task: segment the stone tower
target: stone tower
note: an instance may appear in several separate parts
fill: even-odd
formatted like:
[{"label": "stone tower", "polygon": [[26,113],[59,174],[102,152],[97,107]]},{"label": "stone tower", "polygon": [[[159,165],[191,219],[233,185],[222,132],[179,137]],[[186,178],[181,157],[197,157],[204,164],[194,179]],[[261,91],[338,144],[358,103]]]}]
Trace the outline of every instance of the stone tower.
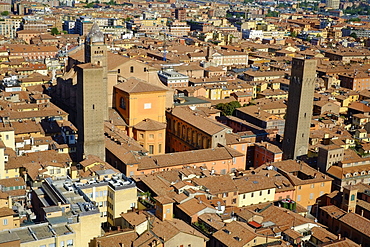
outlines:
[{"label": "stone tower", "polygon": [[104,43],[104,36],[95,23],[86,38],[85,49],[85,63],[77,66],[77,102],[76,106],[77,110],[77,126],[79,134],[77,150],[78,160],[83,159],[83,156],[93,154],[105,161],[105,153],[104,120],[107,119],[108,114],[107,103],[107,82],[106,78],[107,54],[107,49]]},{"label": "stone tower", "polygon": [[283,144],[283,159],[295,159],[308,153],[308,146],[313,104],[313,98],[315,86],[317,61],[313,59],[293,58],[292,65],[291,79],[290,79],[288,103],[285,125]]},{"label": "stone tower", "polygon": [[[107,56],[107,46],[105,43],[105,39],[104,35],[101,31],[96,23],[94,23],[91,29],[86,38],[85,45],[85,63],[89,63],[97,65],[102,67],[103,71],[103,76],[102,83],[107,86],[107,69],[108,65]],[[108,121],[108,111],[105,111],[104,119]],[[101,94],[107,95],[107,87]]]},{"label": "stone tower", "polygon": [[357,186],[350,185],[348,186],[343,187],[343,195],[341,208],[346,211],[349,212],[354,212],[356,211],[357,197],[358,189],[355,187]]}]

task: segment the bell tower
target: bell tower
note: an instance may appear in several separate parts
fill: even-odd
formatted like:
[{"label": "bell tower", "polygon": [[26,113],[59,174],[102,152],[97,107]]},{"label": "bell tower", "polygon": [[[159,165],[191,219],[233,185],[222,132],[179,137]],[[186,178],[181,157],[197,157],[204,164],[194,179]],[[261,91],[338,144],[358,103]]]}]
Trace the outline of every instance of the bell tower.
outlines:
[{"label": "bell tower", "polygon": [[102,67],[106,69],[107,65],[107,47],[105,43],[105,39],[104,35],[99,28],[99,27],[95,22],[91,29],[86,38],[85,45],[85,63],[90,63],[95,64]]},{"label": "bell tower", "polygon": [[[94,23],[91,29],[86,38],[85,43],[85,63],[90,63],[102,67],[103,72],[102,84],[107,85],[107,46],[105,43],[105,37],[103,33],[100,29],[96,22]],[[108,110],[104,116],[104,120],[108,120]],[[105,91],[100,93],[107,95],[107,86],[105,90]]]},{"label": "bell tower", "polygon": [[105,160],[105,148],[104,121],[108,118],[107,95],[107,48],[104,42],[104,35],[96,24],[94,24],[85,41],[85,63],[77,66],[77,100],[76,104],[77,116],[77,120],[76,124],[79,132],[79,136],[77,146],[77,155],[79,160],[90,154],[96,155],[103,160]]},{"label": "bell tower", "polygon": [[342,206],[341,204],[342,209],[348,212],[354,212],[356,211],[357,197],[358,190],[355,186],[351,185],[343,187],[343,191]]}]

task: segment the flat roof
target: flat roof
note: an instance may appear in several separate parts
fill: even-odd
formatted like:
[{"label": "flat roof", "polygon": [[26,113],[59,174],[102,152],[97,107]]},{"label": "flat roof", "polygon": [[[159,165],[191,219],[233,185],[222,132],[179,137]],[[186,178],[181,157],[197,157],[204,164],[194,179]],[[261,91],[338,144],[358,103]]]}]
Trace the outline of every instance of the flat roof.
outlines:
[{"label": "flat roof", "polygon": [[184,99],[185,101],[184,103],[180,103],[176,102],[173,104],[176,106],[187,105],[202,104],[206,104],[211,102],[209,101],[207,101],[196,97],[192,97],[182,96],[181,97],[177,97],[175,98]]}]

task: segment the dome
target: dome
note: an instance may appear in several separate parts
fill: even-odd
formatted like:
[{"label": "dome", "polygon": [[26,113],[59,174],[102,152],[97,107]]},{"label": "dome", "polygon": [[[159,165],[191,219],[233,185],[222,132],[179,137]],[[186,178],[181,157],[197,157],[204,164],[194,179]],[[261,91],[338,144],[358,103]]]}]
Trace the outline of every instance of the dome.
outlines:
[{"label": "dome", "polygon": [[104,43],[104,36],[103,32],[99,29],[99,26],[95,23],[94,23],[90,31],[87,36],[86,41],[88,42],[95,43],[99,42]]}]

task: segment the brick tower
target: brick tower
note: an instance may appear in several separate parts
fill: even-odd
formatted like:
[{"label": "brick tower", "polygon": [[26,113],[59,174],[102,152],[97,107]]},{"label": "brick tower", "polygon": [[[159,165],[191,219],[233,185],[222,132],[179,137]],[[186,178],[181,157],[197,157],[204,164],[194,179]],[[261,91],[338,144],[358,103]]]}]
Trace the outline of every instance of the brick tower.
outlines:
[{"label": "brick tower", "polygon": [[81,160],[83,156],[93,154],[105,161],[105,153],[104,120],[106,120],[108,115],[107,100],[107,48],[104,42],[104,36],[95,23],[86,38],[85,47],[85,63],[77,66],[77,126],[79,133],[77,151],[78,159]]},{"label": "brick tower", "polygon": [[290,79],[288,103],[285,125],[283,144],[283,159],[295,159],[308,153],[308,146],[313,104],[313,98],[315,86],[317,61],[313,59],[293,58],[292,65],[291,79]]}]

